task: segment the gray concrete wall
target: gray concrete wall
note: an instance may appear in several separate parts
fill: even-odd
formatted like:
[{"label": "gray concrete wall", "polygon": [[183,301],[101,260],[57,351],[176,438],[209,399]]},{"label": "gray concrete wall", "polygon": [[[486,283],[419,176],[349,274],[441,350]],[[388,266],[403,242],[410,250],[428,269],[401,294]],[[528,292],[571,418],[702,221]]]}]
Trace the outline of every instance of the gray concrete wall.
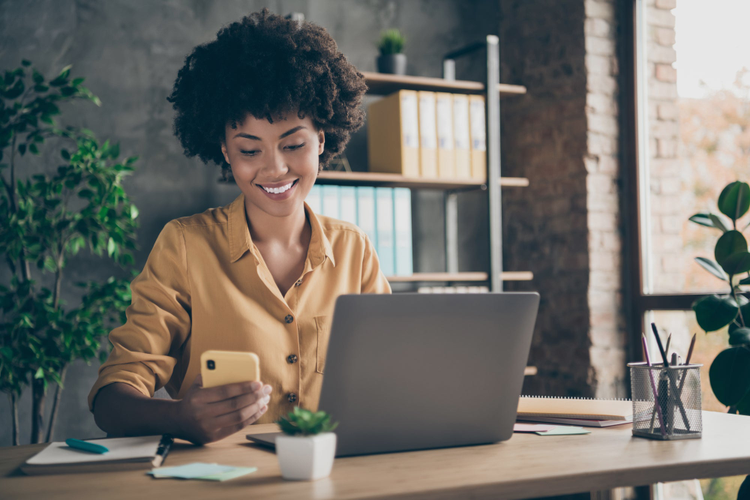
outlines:
[{"label": "gray concrete wall", "polygon": [[[166,99],[186,55],[195,45],[211,40],[221,27],[265,6],[280,15],[296,11],[329,30],[348,59],[361,70],[374,71],[376,51],[373,43],[382,29],[397,27],[406,33],[410,74],[439,77],[443,53],[499,31],[498,1],[434,0],[389,1],[383,0],[212,1],[142,0],[7,0],[0,3],[0,70],[17,68],[23,58],[30,60],[49,77],[73,63],[72,75],[86,77],[85,85],[103,100],[102,108],[81,102],[65,106],[60,123],[88,127],[101,138],[120,142],[123,156],[139,155],[136,172],[124,185],[141,213],[136,267],[140,270],[161,228],[169,220],[230,202],[238,193],[237,187],[217,184],[218,167],[205,167],[198,159],[187,159],[172,132],[172,109]],[[87,408],[86,395],[96,377],[97,366],[78,363],[70,368],[61,406],[59,424],[52,439],[102,436]],[[422,271],[443,270],[441,203],[441,193],[419,194],[415,202],[415,235],[416,269]],[[72,260],[66,271],[67,283],[110,276],[115,268],[95,257],[83,256]],[[468,230],[461,238],[468,245],[462,259],[462,270],[484,269],[481,237]],[[486,223],[471,210],[482,202],[469,195],[459,210],[463,228],[482,228]],[[360,168],[366,155],[366,136],[363,130],[354,137],[347,152],[354,168]],[[0,397],[0,447],[11,444],[9,400]],[[58,163],[51,147],[41,158],[22,158],[22,170],[41,171]],[[20,406],[21,440],[27,444],[30,430],[30,397],[25,393]],[[483,62],[475,60],[459,67],[459,78],[483,78]],[[64,287],[63,298],[73,304],[77,297],[72,287]]]}]

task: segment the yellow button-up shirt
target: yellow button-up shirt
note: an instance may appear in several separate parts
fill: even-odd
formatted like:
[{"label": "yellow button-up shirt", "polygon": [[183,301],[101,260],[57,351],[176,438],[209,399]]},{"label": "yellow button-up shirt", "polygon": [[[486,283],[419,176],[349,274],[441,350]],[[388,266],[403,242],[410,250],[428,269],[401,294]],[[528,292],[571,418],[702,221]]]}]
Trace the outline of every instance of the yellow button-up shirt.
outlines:
[{"label": "yellow button-up shirt", "polygon": [[250,234],[246,218],[244,194],[230,204],[169,222],[160,233],[141,273],[131,284],[132,302],[127,311],[127,321],[108,335],[113,347],[87,399],[92,410],[97,392],[106,385],[117,382],[129,384],[150,397],[163,385],[173,398],[181,398],[200,372],[200,354],[208,349],[255,352],[260,358],[261,380],[273,387],[269,408],[258,423],[273,422],[297,405],[316,410],[322,385],[330,327],[335,301],[340,294],[365,293],[391,293],[390,286],[381,271],[373,245],[362,230],[350,223],[315,215],[306,203],[305,209],[311,228],[311,237],[302,275],[283,297]]}]

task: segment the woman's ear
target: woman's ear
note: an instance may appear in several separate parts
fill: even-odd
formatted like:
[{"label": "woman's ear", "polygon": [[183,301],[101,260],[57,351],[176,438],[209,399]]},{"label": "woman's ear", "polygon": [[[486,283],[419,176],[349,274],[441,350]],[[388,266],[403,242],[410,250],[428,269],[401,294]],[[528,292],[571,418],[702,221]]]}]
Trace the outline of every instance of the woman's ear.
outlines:
[{"label": "woman's ear", "polygon": [[224,141],[222,141],[221,144],[221,150],[227,164],[230,164],[229,158],[226,145]]},{"label": "woman's ear", "polygon": [[319,146],[318,155],[322,154],[324,150],[325,139],[325,135],[324,131],[320,130],[318,133],[319,142]]}]

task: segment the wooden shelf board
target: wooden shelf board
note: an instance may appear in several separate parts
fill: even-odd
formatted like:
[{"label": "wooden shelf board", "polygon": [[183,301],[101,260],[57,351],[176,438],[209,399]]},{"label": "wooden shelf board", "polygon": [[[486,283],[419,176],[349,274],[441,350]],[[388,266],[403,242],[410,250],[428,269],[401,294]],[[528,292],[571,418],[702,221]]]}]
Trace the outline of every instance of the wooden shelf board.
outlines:
[{"label": "wooden shelf board", "polygon": [[[369,94],[380,95],[387,95],[400,90],[423,90],[473,94],[485,94],[485,86],[482,82],[457,80],[453,81],[438,78],[385,74],[373,72],[362,72],[366,79]],[[505,84],[498,84],[499,95],[521,95],[527,92],[526,87],[517,85]]]},{"label": "wooden shelf board", "polygon": [[469,179],[450,179],[406,177],[402,175],[396,174],[372,172],[321,171],[318,176],[318,184],[364,185],[388,187],[404,187],[430,189],[461,189],[480,188],[484,183]]},{"label": "wooden shelf board", "polygon": [[502,281],[531,281],[534,277],[532,272],[524,271],[516,272],[502,272]]},{"label": "wooden shelf board", "polygon": [[529,178],[511,177],[501,177],[499,180],[500,185],[503,187],[529,187]]},{"label": "wooden shelf board", "polygon": [[[488,274],[484,272],[462,272],[457,273],[415,273],[410,276],[390,276],[386,278],[391,282],[484,282],[488,281]],[[533,273],[529,272],[503,272],[502,277],[503,281],[528,281],[533,279]]]},{"label": "wooden shelf board", "polygon": [[[328,171],[324,170],[319,173],[317,183],[322,184],[363,185],[389,187],[403,187],[429,189],[461,189],[482,188],[486,184],[472,179],[417,178],[404,176],[396,174],[373,172],[358,172]],[[504,187],[524,187],[529,185],[528,179],[520,178],[504,177],[499,180],[500,185]]]}]

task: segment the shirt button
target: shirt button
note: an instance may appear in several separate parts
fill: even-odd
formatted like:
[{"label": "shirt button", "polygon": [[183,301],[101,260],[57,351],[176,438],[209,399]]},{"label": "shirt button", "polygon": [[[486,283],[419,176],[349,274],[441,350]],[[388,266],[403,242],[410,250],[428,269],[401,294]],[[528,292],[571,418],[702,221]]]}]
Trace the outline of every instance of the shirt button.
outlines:
[{"label": "shirt button", "polygon": [[302,280],[298,280],[297,283],[296,281],[294,286],[297,287],[301,285],[302,284]]},{"label": "shirt button", "polygon": [[297,355],[293,354],[287,357],[287,362],[290,364],[296,363],[298,359]]},{"label": "shirt button", "polygon": [[284,320],[285,320],[286,323],[289,324],[293,322],[293,316],[289,315],[287,315]]},{"label": "shirt button", "polygon": [[291,403],[293,403],[297,401],[297,395],[294,393],[288,393],[287,396],[288,401]]}]

